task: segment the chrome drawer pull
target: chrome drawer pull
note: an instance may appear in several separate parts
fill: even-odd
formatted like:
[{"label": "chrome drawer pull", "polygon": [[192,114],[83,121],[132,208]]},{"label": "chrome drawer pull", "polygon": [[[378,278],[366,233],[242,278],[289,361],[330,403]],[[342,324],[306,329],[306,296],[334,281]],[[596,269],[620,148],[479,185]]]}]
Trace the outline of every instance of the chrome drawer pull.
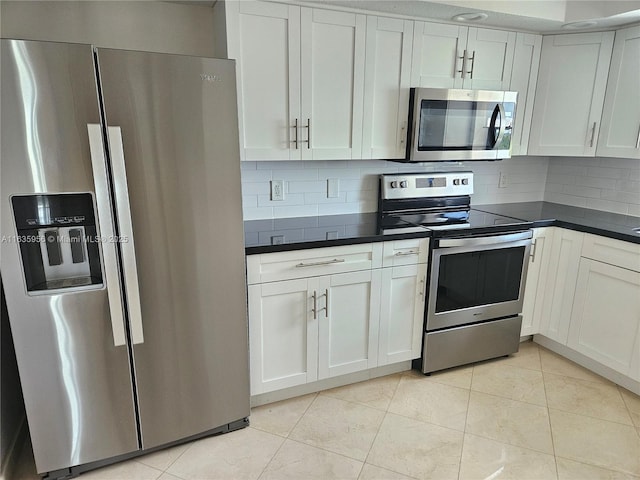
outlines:
[{"label": "chrome drawer pull", "polygon": [[411,250],[404,252],[400,251],[395,253],[395,256],[408,256],[417,255],[419,254],[419,250]]},{"label": "chrome drawer pull", "polygon": [[300,263],[295,265],[296,268],[301,267],[306,267],[319,266],[335,264],[339,263],[343,263],[347,260],[343,259],[333,259],[333,260],[317,262],[307,263]]}]

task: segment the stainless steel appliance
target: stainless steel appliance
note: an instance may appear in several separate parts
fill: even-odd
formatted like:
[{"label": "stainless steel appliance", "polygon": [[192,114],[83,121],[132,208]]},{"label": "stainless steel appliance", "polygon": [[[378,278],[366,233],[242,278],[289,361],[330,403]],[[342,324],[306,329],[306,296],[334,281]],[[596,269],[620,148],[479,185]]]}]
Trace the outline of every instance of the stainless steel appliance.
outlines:
[{"label": "stainless steel appliance", "polygon": [[423,352],[420,368],[425,373],[509,354],[518,351],[522,318],[519,314],[522,310],[524,287],[531,245],[532,232],[528,223],[516,219],[473,210],[470,205],[470,196],[473,192],[473,172],[447,172],[443,173],[380,175],[380,222],[383,232],[395,233],[429,231],[431,235]]},{"label": "stainless steel appliance", "polygon": [[234,65],[233,61],[96,48],[87,45],[1,40],[1,171],[2,276],[37,469],[55,479],[105,463],[186,439],[247,426],[249,411],[249,390],[245,274]]},{"label": "stainless steel appliance", "polygon": [[517,92],[450,89],[411,88],[410,95],[407,148],[405,161],[417,162],[428,161],[492,160],[510,158],[511,140],[516,108]]}]

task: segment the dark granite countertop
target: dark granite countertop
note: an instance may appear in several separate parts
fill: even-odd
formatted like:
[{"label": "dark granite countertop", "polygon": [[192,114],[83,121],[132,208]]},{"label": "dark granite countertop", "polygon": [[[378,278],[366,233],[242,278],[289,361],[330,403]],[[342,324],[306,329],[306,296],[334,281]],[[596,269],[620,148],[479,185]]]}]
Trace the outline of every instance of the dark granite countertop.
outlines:
[{"label": "dark granite countertop", "polygon": [[[395,235],[383,234],[378,226],[378,213],[355,214],[271,219],[244,221],[246,254],[255,254],[344,245],[430,236],[430,232],[404,233]],[[506,216],[532,223],[532,227],[556,226],[640,244],[640,233],[635,233],[634,228],[640,227],[640,217],[612,213],[546,202],[524,202],[503,204],[471,205],[474,210]]]},{"label": "dark granite countertop", "polygon": [[640,244],[640,232],[635,232],[634,229],[640,228],[640,217],[618,214],[596,210],[540,201],[542,202],[531,202],[483,205],[472,205],[474,209],[496,214],[503,215],[533,222],[533,227],[556,226]]},{"label": "dark granite countertop", "polygon": [[410,238],[417,238],[429,236],[431,232],[405,233],[396,235],[382,234],[378,224],[378,213],[373,213],[286,218],[263,220],[252,220],[244,222],[245,234],[245,246],[246,254],[254,254],[363,243]]}]

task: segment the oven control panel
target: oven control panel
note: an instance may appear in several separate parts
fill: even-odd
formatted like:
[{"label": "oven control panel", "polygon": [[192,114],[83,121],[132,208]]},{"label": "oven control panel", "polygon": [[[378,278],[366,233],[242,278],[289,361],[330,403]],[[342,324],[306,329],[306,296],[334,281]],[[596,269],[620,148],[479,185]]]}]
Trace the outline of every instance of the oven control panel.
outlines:
[{"label": "oven control panel", "polygon": [[383,200],[392,199],[425,198],[432,197],[470,195],[473,193],[473,172],[467,171],[453,172],[412,173],[400,174],[386,174],[380,175],[380,195]]}]

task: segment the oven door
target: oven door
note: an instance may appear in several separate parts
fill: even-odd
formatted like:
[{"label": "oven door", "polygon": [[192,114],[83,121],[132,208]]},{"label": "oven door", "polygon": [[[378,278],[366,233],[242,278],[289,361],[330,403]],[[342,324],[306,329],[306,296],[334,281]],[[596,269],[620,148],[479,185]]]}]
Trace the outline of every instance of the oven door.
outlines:
[{"label": "oven door", "polygon": [[531,245],[532,231],[528,231],[478,237],[446,238],[433,241],[429,291],[426,319],[426,330],[430,331],[515,315],[521,312],[523,303],[524,287]]}]

